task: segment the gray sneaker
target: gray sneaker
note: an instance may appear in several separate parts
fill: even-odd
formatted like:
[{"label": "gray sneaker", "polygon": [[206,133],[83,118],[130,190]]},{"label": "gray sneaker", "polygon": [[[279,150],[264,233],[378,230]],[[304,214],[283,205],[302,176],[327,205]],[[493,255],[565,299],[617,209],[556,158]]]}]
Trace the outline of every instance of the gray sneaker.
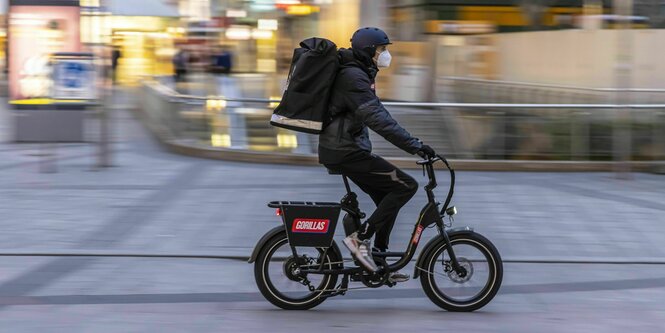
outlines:
[{"label": "gray sneaker", "polygon": [[400,271],[396,271],[391,273],[389,279],[393,282],[405,282],[409,280],[410,279],[410,275],[405,273],[401,273]]},{"label": "gray sneaker", "polygon": [[350,235],[344,239],[343,243],[347,247],[358,262],[368,270],[371,272],[375,272],[379,270],[373,259],[371,252],[371,246],[369,240],[361,240],[357,238],[357,232]]}]

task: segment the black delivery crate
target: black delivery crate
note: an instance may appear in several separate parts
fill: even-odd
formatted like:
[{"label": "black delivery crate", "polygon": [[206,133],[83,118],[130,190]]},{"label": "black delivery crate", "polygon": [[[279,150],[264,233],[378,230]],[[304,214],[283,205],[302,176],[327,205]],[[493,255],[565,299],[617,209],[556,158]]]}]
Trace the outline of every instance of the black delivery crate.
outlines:
[{"label": "black delivery crate", "polygon": [[341,208],[340,203],[330,202],[305,202],[283,201],[272,201],[268,206],[274,208],[279,208],[281,211],[282,219],[286,229],[290,246],[323,247],[330,247],[332,242]]}]

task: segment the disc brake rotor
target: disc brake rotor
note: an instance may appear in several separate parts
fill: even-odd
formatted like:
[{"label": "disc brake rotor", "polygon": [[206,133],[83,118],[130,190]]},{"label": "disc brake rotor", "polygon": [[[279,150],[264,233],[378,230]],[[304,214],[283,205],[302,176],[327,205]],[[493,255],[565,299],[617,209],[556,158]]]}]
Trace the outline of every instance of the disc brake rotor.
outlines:
[{"label": "disc brake rotor", "polygon": [[458,257],[457,260],[460,266],[462,271],[458,274],[452,267],[450,261],[445,261],[445,270],[444,270],[447,274],[448,278],[452,281],[460,284],[468,282],[471,278],[473,276],[474,270],[472,262],[467,259],[463,257]]}]

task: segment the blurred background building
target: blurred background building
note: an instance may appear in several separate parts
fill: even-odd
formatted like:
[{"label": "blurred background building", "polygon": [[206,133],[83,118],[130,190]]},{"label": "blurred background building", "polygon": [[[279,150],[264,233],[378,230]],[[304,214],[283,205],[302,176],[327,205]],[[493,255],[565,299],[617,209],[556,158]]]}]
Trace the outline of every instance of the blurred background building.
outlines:
[{"label": "blurred background building", "polygon": [[[665,101],[664,87],[665,65],[660,58],[665,31],[665,3],[655,0],[140,0],[11,0],[1,2],[0,65],[7,74],[11,103],[42,103],[50,91],[49,55],[55,52],[93,51],[104,63],[100,68],[112,68],[114,83],[120,86],[137,87],[148,78],[176,91],[192,95],[263,98],[277,98],[281,95],[293,52],[301,40],[314,36],[331,39],[340,47],[348,47],[350,36],[360,26],[378,26],[387,30],[392,40],[393,64],[378,75],[377,92],[383,100],[423,102],[548,103],[661,103]],[[287,151],[298,149],[311,152],[314,142],[303,148],[304,138],[268,127],[266,120],[270,106],[244,108],[242,116],[220,116],[206,123],[207,112],[186,107],[180,115],[182,124],[194,123],[198,137],[215,146]],[[515,124],[485,115],[491,125],[476,125],[474,121],[446,122],[449,133],[471,132],[442,139],[436,134],[442,146],[464,141],[460,135],[468,137],[459,156],[555,158],[572,158],[573,151],[562,157],[559,153],[527,154],[486,153],[499,135],[504,141],[501,151],[511,144],[508,132],[527,141],[536,132],[548,132],[545,146],[557,146],[556,132],[567,131],[566,148],[577,149],[568,125],[538,126]],[[582,156],[586,160],[596,150],[607,160],[608,143],[593,136],[607,137],[612,121],[595,127],[589,119]],[[649,134],[650,139],[638,156],[661,156],[662,138]],[[501,114],[547,120],[552,114],[540,110],[501,110]],[[421,122],[412,111],[398,111],[397,117],[413,128],[419,128]],[[660,121],[652,111],[634,126]],[[208,109],[227,109],[214,100],[205,103]],[[649,126],[648,133],[658,132],[660,127]],[[551,147],[535,147],[530,150],[556,150]],[[498,126],[504,128],[491,133],[485,130]]]},{"label": "blurred background building", "polygon": [[[409,82],[427,73],[480,78],[570,84],[601,86],[609,83],[606,77],[577,74],[573,77],[564,77],[570,60],[548,51],[541,55],[537,43],[541,43],[561,52],[575,53],[575,57],[590,57],[578,61],[603,62],[604,55],[611,56],[610,49],[579,49],[587,44],[579,35],[566,34],[566,30],[605,30],[614,28],[621,17],[629,17],[632,29],[654,30],[665,26],[665,9],[660,1],[634,0],[631,15],[625,16],[617,15],[612,0],[297,0],[148,0],[14,1],[8,3],[17,7],[23,4],[80,4],[80,17],[68,19],[80,27],[73,34],[85,45],[104,43],[113,45],[122,54],[117,64],[120,84],[135,84],[142,75],[167,75],[173,72],[172,59],[179,48],[190,52],[190,61],[196,70],[205,70],[211,57],[225,49],[233,55],[233,73],[283,73],[288,70],[292,51],[300,40],[314,35],[331,39],[341,47],[347,47],[350,35],[360,26],[383,26],[396,42],[397,63],[384,78],[394,75],[401,75],[398,80]],[[17,29],[35,22],[16,9],[14,21],[7,14],[7,1],[0,9],[3,15],[0,37],[0,47],[7,42],[7,24]],[[558,59],[557,68],[565,70],[557,75],[534,72],[530,62],[536,59],[547,63],[547,56]],[[41,16],[52,25],[39,31],[49,31],[52,39],[62,38],[56,31],[64,29],[53,25],[62,20]],[[431,91],[421,96],[412,92],[394,99],[424,100],[434,98]],[[612,47],[612,40],[601,33],[588,33],[600,44]],[[541,32],[541,34],[502,34],[509,32]],[[527,67],[532,76],[518,72]],[[426,85],[431,86],[434,80],[430,77]],[[1,58],[6,61],[5,46]],[[389,89],[388,95],[399,94]],[[643,82],[652,86],[655,82]]]}]

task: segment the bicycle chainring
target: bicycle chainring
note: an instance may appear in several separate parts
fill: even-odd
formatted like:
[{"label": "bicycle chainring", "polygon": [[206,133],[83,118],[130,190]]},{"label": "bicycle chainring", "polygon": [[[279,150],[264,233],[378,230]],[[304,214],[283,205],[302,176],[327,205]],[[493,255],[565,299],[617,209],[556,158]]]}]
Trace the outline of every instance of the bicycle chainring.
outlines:
[{"label": "bicycle chainring", "polygon": [[360,279],[362,283],[366,286],[370,288],[378,288],[385,285],[389,280],[390,274],[391,272],[387,269],[388,265],[384,258],[374,258],[380,272],[383,268],[384,273],[383,274],[364,272],[360,274]]}]

